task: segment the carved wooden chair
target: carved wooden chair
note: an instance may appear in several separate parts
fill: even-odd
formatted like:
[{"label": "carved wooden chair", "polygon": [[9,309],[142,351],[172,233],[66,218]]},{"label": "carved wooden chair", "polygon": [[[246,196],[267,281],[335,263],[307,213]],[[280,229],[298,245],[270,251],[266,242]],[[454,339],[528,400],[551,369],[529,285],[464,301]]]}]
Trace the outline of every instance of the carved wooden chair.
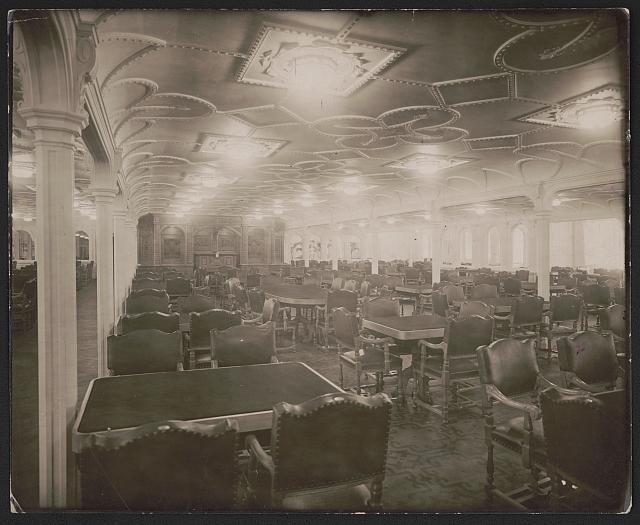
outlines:
[{"label": "carved wooden chair", "polygon": [[180,316],[177,312],[169,314],[155,311],[151,312],[145,312],[140,314],[126,315],[122,317],[122,334],[126,334],[138,330],[143,330],[152,329],[161,331],[167,333],[172,333],[180,330]]},{"label": "carved wooden chair", "polygon": [[190,314],[190,331],[187,338],[188,369],[203,368],[207,368],[211,366],[211,345],[210,332],[212,329],[221,330],[225,330],[230,327],[240,325],[242,322],[241,312],[233,312],[221,309],[213,309],[203,312]]},{"label": "carved wooden chair", "polygon": [[[262,325],[271,321],[274,325],[274,347],[276,351],[281,350],[295,350],[295,343],[296,330],[295,324],[287,321],[290,320],[290,307],[281,308],[278,300],[274,298],[270,298],[265,300],[262,306],[262,311],[260,316],[249,320],[245,319],[242,324],[247,325]],[[278,336],[287,335],[290,339],[290,345],[278,346]]]},{"label": "carved wooden chair", "polygon": [[138,278],[134,278],[132,282],[132,290],[135,291],[149,288],[159,290],[165,290],[165,282],[159,279]]},{"label": "carved wooden chair", "polygon": [[599,314],[603,310],[611,304],[611,297],[609,288],[605,285],[591,284],[583,287],[582,290],[582,296],[584,302],[582,328],[584,330],[588,330],[589,326],[589,316],[594,315],[598,316],[596,319],[599,321]]},{"label": "carved wooden chair", "polygon": [[[541,475],[546,466],[546,458],[543,429],[540,418],[541,414],[538,404],[538,393],[542,387],[557,386],[550,382],[540,373],[533,340],[500,339],[488,345],[482,346],[476,350],[480,380],[482,386],[485,441],[487,447],[486,484],[487,497],[490,503],[496,497],[520,510],[527,510],[525,503],[536,495],[548,493],[548,480]],[[529,483],[522,487],[514,488],[508,492],[504,492],[495,486],[494,475],[494,449],[496,445],[516,454],[521,457],[523,467],[529,471],[530,475]],[[496,403],[506,408],[518,411],[520,416],[511,418],[512,413],[507,410],[507,419],[496,423],[494,409]]]},{"label": "carved wooden chair", "polygon": [[308,511],[360,511],[381,509],[382,490],[385,473],[392,404],[386,394],[381,393],[366,398],[348,393],[333,393],[321,396],[298,405],[292,405],[284,402],[274,405],[270,456],[262,447],[254,435],[249,435],[245,441],[250,454],[249,471],[249,484],[251,493],[266,501],[265,506],[275,510]]},{"label": "carved wooden chair", "polygon": [[471,300],[480,300],[490,298],[498,298],[498,291],[497,286],[488,284],[478,284],[473,287],[471,294]]},{"label": "carved wooden chair", "polygon": [[438,290],[434,290],[431,295],[432,313],[439,316],[447,318],[451,315],[449,308],[449,303],[446,295]]},{"label": "carved wooden chair", "polygon": [[96,436],[90,447],[81,452],[79,462],[82,479],[82,509],[86,511],[167,512],[184,512],[222,510],[233,510],[237,503],[239,468],[237,463],[238,451],[237,441],[238,425],[236,421],[226,420],[213,424],[188,421],[168,421],[155,422],[101,436]]},{"label": "carved wooden chair", "polygon": [[193,312],[199,313],[210,310],[214,308],[214,303],[210,298],[198,295],[191,295],[184,297],[178,297],[172,305],[172,310],[178,312],[182,315],[187,315],[187,316]]},{"label": "carved wooden chair", "polygon": [[223,286],[223,294],[221,298],[221,309],[235,310],[239,308],[236,297],[235,293],[235,288],[240,285],[240,280],[236,277],[230,277],[224,281]]},{"label": "carved wooden chair", "polygon": [[247,274],[246,279],[245,285],[247,289],[256,288],[260,287],[261,283],[261,275],[257,273],[253,273],[255,274]]},{"label": "carved wooden chair", "polygon": [[[449,319],[445,330],[444,341],[436,344],[424,339],[419,342],[420,356],[419,367],[414,369],[417,381],[419,395],[426,401],[425,407],[442,417],[443,423],[448,423],[450,407],[460,408],[477,405],[474,401],[464,395],[464,393],[478,386],[468,381],[478,376],[476,349],[480,346],[491,343],[493,334],[493,320],[476,315],[462,319]],[[439,404],[434,403],[430,390],[429,383],[433,380],[439,380],[439,388],[443,401]]]},{"label": "carved wooden chair", "polygon": [[126,299],[125,306],[125,310],[128,316],[129,315],[155,311],[165,313],[169,313],[169,296],[164,292],[161,294],[141,295],[137,294],[132,294]]},{"label": "carved wooden chair", "polygon": [[489,318],[493,318],[495,306],[489,305],[479,300],[472,300],[470,301],[465,301],[461,304],[459,313],[457,318],[462,319],[476,315],[483,317]]},{"label": "carved wooden chair", "polygon": [[138,374],[182,370],[182,340],[180,332],[167,333],[153,329],[138,330],[122,335],[112,335],[107,338],[107,364],[111,375]]},{"label": "carved wooden chair", "polygon": [[591,331],[582,331],[569,336],[559,338],[557,342],[559,368],[565,375],[566,386],[573,387],[589,392],[598,392],[613,389],[620,371],[612,332],[602,334]]},{"label": "carved wooden chair", "polygon": [[262,325],[256,326],[244,325],[234,326],[220,331],[213,328],[210,333],[211,359],[213,368],[232,366],[240,366],[258,364],[264,364],[278,361],[275,355],[275,323],[269,322]]},{"label": "carved wooden chair", "polygon": [[504,294],[510,296],[520,296],[522,292],[522,282],[518,279],[509,277],[509,278],[504,279],[502,283],[503,287]]},{"label": "carved wooden chair", "polygon": [[343,307],[352,312],[356,313],[358,305],[358,297],[356,292],[345,290],[335,290],[333,289],[328,292],[326,302],[324,306],[316,306],[315,333],[315,344],[320,344],[325,349],[329,349],[329,336],[333,331],[333,311],[338,308]]},{"label": "carved wooden chair", "polygon": [[345,281],[344,278],[340,277],[336,277],[332,280],[331,287],[330,285],[331,290],[340,290],[344,288]]},{"label": "carved wooden chair", "polygon": [[416,285],[420,283],[420,270],[416,268],[406,268],[404,274],[405,272],[405,284],[411,284]]},{"label": "carved wooden chair", "polygon": [[[545,320],[543,316],[544,304],[544,298],[535,296],[520,296],[514,302],[508,315],[504,315],[495,314],[494,316],[497,321],[505,323],[508,328],[508,334],[510,338],[524,339],[535,338],[536,342],[536,349],[541,350],[541,339],[542,329],[545,324]],[[548,343],[548,351],[550,356],[550,346]]]},{"label": "carved wooden chair", "polygon": [[166,289],[167,293],[172,300],[178,297],[188,297],[191,293],[191,281],[183,277],[177,276],[179,277],[169,278],[166,281]]},{"label": "carved wooden chair", "polygon": [[[337,308],[334,313],[335,338],[337,342],[340,371],[340,386],[344,387],[343,365],[351,366],[355,371],[356,381],[356,393],[360,394],[363,388],[375,387],[376,392],[381,392],[384,385],[384,375],[390,375],[391,370],[395,371],[398,377],[397,390],[398,394],[404,399],[404,393],[403,384],[401,380],[402,362],[401,358],[390,353],[389,348],[393,341],[389,338],[381,338],[370,335],[359,333],[358,322],[355,313],[351,312],[344,308]],[[375,375],[375,383],[370,385],[362,385],[361,380],[362,373]]]},{"label": "carved wooden chair", "polygon": [[450,284],[443,287],[441,291],[447,298],[448,303],[449,307],[453,306],[454,302],[464,302],[465,298],[463,287],[456,285]]},{"label": "carved wooden chair", "polygon": [[582,318],[582,298],[574,294],[567,293],[550,297],[550,308],[548,322],[546,326],[549,352],[549,357],[551,357],[552,350],[552,342],[559,337],[572,334],[578,331],[578,324]]},{"label": "carved wooden chair", "polygon": [[629,425],[626,407],[626,395],[623,390],[594,395],[583,394],[571,395],[553,388],[541,392],[540,399],[548,459],[547,472],[551,479],[551,510],[555,512],[563,510],[585,512],[583,498],[578,508],[575,504],[576,498],[571,498],[570,492],[582,491],[589,496],[590,512],[624,512],[625,495],[631,491],[629,471],[630,464]]},{"label": "carved wooden chair", "polygon": [[249,306],[251,314],[257,317],[259,317],[262,313],[265,300],[265,295],[264,291],[257,289],[248,289],[247,292]]}]

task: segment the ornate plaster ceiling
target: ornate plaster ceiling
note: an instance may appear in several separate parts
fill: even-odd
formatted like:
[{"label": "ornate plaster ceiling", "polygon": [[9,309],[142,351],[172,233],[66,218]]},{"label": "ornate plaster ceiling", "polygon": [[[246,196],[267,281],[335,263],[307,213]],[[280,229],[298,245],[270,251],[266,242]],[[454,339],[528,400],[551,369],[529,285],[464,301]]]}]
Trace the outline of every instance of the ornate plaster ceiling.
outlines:
[{"label": "ornate plaster ceiling", "polygon": [[[123,149],[123,175],[130,199],[139,214],[174,210],[227,215],[281,215],[293,224],[346,219],[353,210],[383,214],[392,206],[420,212],[430,200],[460,199],[493,190],[625,168],[624,121],[599,128],[560,125],[550,117],[614,85],[614,91],[626,84],[620,21],[610,11],[524,12],[500,15],[487,12],[349,12],[121,10],[117,11],[83,11],[81,16],[98,24],[97,75],[117,145]],[[343,82],[319,89],[287,85],[286,80],[306,63],[297,61],[308,49],[318,64],[348,72]],[[519,204],[495,204],[501,210],[521,211]]]}]

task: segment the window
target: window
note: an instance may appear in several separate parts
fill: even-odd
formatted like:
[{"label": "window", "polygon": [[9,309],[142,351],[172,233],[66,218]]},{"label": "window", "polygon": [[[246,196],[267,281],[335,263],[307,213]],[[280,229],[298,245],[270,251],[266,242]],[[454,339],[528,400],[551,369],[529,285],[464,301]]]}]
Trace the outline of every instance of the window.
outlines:
[{"label": "window", "polygon": [[516,268],[525,266],[525,234],[524,229],[520,226],[516,226],[512,232],[512,266]]},{"label": "window", "polygon": [[14,245],[14,259],[21,260],[35,260],[35,245],[29,232],[22,230],[17,230],[15,237],[17,241]]},{"label": "window", "polygon": [[583,220],[584,234],[584,261],[586,266],[595,268],[598,267],[608,269],[624,269],[625,265],[625,256],[624,223],[614,218],[609,219],[591,220]]},{"label": "window", "polygon": [[181,263],[184,256],[184,233],[180,228],[174,227],[168,227],[163,230],[161,239],[162,243],[162,262],[177,262]]},{"label": "window", "polygon": [[501,250],[500,243],[500,232],[496,227],[492,227],[488,233],[488,261],[489,265],[500,265]]},{"label": "window", "polygon": [[89,238],[87,234],[83,231],[78,231],[75,233],[76,249],[76,260],[89,260]]},{"label": "window", "polygon": [[473,240],[471,231],[467,229],[463,230],[461,235],[460,250],[460,258],[461,262],[472,262],[472,248]]}]

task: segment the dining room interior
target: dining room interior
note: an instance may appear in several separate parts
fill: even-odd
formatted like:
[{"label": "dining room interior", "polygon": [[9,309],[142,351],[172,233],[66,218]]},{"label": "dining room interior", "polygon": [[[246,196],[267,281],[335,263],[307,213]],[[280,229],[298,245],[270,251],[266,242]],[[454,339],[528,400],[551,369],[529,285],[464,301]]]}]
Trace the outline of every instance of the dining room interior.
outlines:
[{"label": "dining room interior", "polygon": [[631,504],[631,367],[629,273],[628,13],[619,9],[460,11],[54,9],[10,12],[11,132],[9,141],[10,241],[11,504],[13,512],[625,512]]}]

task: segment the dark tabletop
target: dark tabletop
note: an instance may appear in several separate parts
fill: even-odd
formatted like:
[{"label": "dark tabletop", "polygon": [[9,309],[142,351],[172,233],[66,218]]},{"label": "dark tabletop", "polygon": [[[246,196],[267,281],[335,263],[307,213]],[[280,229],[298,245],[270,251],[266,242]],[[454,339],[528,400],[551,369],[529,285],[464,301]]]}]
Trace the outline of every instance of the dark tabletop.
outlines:
[{"label": "dark tabletop", "polygon": [[302,363],[284,363],[133,375],[106,377],[94,380],[87,394],[88,398],[77,429],[79,434],[131,427],[160,420],[192,420],[272,410],[274,404],[283,401],[296,404],[324,394],[339,391],[336,387]]},{"label": "dark tabletop", "polygon": [[284,301],[285,299],[304,300],[316,300],[320,303],[326,302],[327,294],[327,290],[315,285],[307,285],[284,284],[280,285],[274,285],[265,287],[264,290],[265,294],[280,298]]},{"label": "dark tabletop", "polygon": [[412,315],[408,316],[370,317],[368,321],[390,327],[402,331],[421,330],[425,329],[440,328],[446,327],[446,321],[443,317],[432,315]]}]

